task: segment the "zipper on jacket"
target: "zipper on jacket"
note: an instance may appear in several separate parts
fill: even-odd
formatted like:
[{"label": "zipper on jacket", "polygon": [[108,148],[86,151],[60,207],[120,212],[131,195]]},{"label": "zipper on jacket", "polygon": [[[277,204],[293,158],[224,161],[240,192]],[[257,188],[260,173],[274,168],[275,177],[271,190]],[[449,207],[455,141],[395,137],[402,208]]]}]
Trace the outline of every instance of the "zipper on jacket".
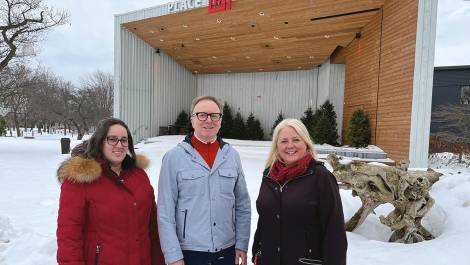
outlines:
[{"label": "zipper on jacket", "polygon": [[99,263],[99,257],[101,250],[101,246],[98,242],[96,245],[95,258],[95,263],[93,264],[98,265]]},{"label": "zipper on jacket", "polygon": [[287,181],[281,185],[280,183],[273,179],[269,177],[268,178],[268,174],[262,177],[268,179],[273,182],[280,187],[279,188],[279,189],[281,193],[286,185],[287,184],[293,181],[297,180],[306,176],[312,173],[313,172],[308,172],[304,174],[296,177]]},{"label": "zipper on jacket", "polygon": [[303,176],[300,176],[293,179],[287,181],[281,185],[280,183],[274,180],[269,177],[265,176],[264,178],[266,178],[270,180],[276,184],[278,187],[279,185],[279,189],[281,193],[283,192],[283,188],[284,188],[286,184],[292,181],[301,177]]},{"label": "zipper on jacket", "polygon": [[[266,175],[265,175],[262,177],[268,179],[271,181],[275,183],[279,186],[280,194],[279,207],[280,211],[279,213],[282,217],[282,193],[283,189],[286,185],[286,184],[304,177],[315,172],[315,170],[312,172],[311,170],[307,170],[307,172],[290,180],[287,181],[282,185],[278,182],[271,178]],[[282,219],[279,220],[280,224],[280,236],[282,237],[282,223]],[[279,255],[281,264],[282,262],[282,257],[283,259],[282,250],[281,248],[280,257]],[[280,237],[280,242],[282,242],[282,238],[281,238]],[[280,247],[282,246],[277,246]]]},{"label": "zipper on jacket", "polygon": [[187,211],[189,210],[185,209],[184,212],[185,216],[184,214],[184,220],[183,235],[183,240],[185,237],[186,225],[187,215]]},{"label": "zipper on jacket", "polygon": [[232,227],[234,232],[235,230],[235,225],[234,214],[235,208],[234,210],[235,206],[234,204],[232,207]]}]

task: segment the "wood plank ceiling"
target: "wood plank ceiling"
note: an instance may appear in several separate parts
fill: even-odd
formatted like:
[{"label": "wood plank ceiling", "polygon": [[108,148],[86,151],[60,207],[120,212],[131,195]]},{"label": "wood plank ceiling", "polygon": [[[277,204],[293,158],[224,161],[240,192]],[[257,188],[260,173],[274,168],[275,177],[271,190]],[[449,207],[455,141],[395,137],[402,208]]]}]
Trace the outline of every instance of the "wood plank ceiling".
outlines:
[{"label": "wood plank ceiling", "polygon": [[214,13],[208,13],[207,7],[199,8],[183,12],[127,23],[123,25],[154,48],[164,52],[193,73],[216,73],[274,71],[308,69],[318,66],[326,60],[338,46],[345,47],[361,32],[362,28],[378,14],[385,0],[232,0],[232,10]]}]

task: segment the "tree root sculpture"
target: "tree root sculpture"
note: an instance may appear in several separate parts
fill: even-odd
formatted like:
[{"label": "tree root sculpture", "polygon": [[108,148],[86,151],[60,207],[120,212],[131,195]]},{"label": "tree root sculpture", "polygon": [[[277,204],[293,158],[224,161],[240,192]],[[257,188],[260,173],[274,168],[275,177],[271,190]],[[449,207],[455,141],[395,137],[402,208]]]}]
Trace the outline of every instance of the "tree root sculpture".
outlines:
[{"label": "tree root sculpture", "polygon": [[374,209],[382,204],[388,203],[392,204],[395,208],[391,213],[386,216],[379,216],[380,222],[392,229],[392,234],[389,240],[390,242],[413,243],[433,239],[433,235],[422,226],[421,220],[432,207],[435,201],[429,196],[429,190],[432,185],[437,182],[442,174],[436,172],[432,170],[424,171],[407,171],[407,163],[402,163],[398,166],[390,167],[365,163],[356,161],[345,165],[340,164],[338,156],[333,155],[328,155],[327,160],[334,169],[333,173],[341,187],[352,190],[352,195],[357,196],[361,199],[362,205],[349,221],[345,225],[346,231],[353,231],[364,222],[367,216],[371,213],[375,214]]}]

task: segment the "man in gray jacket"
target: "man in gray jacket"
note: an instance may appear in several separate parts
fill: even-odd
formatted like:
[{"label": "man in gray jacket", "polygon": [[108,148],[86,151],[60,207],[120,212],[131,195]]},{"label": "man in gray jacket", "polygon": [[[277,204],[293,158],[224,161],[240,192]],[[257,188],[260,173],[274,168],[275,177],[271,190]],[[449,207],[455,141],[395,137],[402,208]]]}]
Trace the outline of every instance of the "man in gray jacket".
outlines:
[{"label": "man in gray jacket", "polygon": [[217,136],[222,120],[221,106],[216,98],[208,96],[194,98],[191,109],[191,122],[195,133],[187,136],[184,141],[166,153],[164,157],[159,178],[158,193],[158,221],[160,240],[166,263],[172,265],[228,265],[239,264],[246,265],[247,259],[246,255],[250,232],[250,221],[251,217],[250,200],[238,152],[230,145]]}]

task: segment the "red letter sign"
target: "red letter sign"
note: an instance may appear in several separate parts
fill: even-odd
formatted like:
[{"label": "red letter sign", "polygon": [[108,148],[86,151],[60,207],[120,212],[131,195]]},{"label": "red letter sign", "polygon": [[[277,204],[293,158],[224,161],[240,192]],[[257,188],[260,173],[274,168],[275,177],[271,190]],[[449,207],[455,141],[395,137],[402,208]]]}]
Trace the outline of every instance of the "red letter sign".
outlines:
[{"label": "red letter sign", "polygon": [[209,2],[208,9],[209,13],[213,13],[226,10],[230,10],[231,8],[231,0],[209,0]]}]

